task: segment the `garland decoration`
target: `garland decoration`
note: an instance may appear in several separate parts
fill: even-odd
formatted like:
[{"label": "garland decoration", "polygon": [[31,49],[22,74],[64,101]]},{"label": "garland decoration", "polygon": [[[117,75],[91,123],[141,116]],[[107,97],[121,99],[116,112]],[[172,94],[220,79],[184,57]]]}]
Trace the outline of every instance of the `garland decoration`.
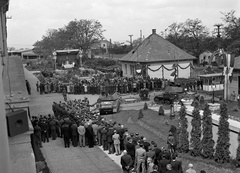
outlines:
[{"label": "garland decoration", "polygon": [[178,63],[178,67],[181,69],[186,69],[191,66],[191,63],[188,63],[190,64],[185,67],[181,67]]},{"label": "garland decoration", "polygon": [[160,70],[161,69],[163,65],[160,66],[160,67],[154,70],[149,67],[148,68],[150,71],[155,72]]},{"label": "garland decoration", "polygon": [[[174,66],[172,68],[168,68],[164,65],[162,65],[158,68],[154,70],[155,69],[151,69],[149,66],[147,67],[150,71],[154,72],[158,71],[162,68],[168,70],[166,71],[171,71],[176,69],[175,65],[173,63]],[[194,65],[193,67],[192,63],[188,63],[190,64],[185,67],[181,67],[178,63],[177,66],[178,68],[179,66],[179,68],[184,70],[190,67],[190,68],[194,69]]]}]

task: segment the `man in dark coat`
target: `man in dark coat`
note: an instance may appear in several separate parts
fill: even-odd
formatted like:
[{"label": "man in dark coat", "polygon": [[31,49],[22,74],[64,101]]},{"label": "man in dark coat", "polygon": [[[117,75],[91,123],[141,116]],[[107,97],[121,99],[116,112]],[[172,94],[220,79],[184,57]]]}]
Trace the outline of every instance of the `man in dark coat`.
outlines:
[{"label": "man in dark coat", "polygon": [[167,160],[165,155],[163,155],[162,158],[163,159],[159,161],[158,165],[160,173],[166,173],[167,169],[167,165],[170,164],[170,160]]},{"label": "man in dark coat", "polygon": [[71,132],[72,136],[71,134],[72,138],[72,145],[75,147],[77,147],[78,141],[78,133],[77,128],[78,128],[76,123],[73,123],[71,126]]},{"label": "man in dark coat", "polygon": [[45,141],[49,142],[49,135],[48,131],[49,127],[47,121],[46,123],[46,119],[43,119],[42,123],[41,124],[42,136],[42,140],[45,144]]},{"label": "man in dark coat", "polygon": [[183,173],[182,166],[182,162],[175,159],[177,158],[175,153],[174,155],[173,153],[172,157],[171,166],[172,164],[172,169],[177,173]]},{"label": "man in dark coat", "polygon": [[39,125],[38,124],[37,122],[36,125],[34,127],[34,133],[36,141],[36,143],[38,147],[42,147],[41,134],[41,129]]},{"label": "man in dark coat", "polygon": [[89,148],[95,147],[94,146],[94,133],[91,122],[87,127],[87,129],[86,129],[88,133],[88,137],[87,135],[88,139],[88,144]]},{"label": "man in dark coat", "polygon": [[103,127],[103,129],[101,131],[101,136],[103,148],[105,150],[107,150],[107,132],[108,132],[106,128],[107,127]]},{"label": "man in dark coat", "polygon": [[57,138],[56,133],[56,128],[57,124],[55,118],[53,118],[49,123],[51,132],[52,140],[56,140],[56,136]]},{"label": "man in dark coat", "polygon": [[114,153],[113,149],[114,151],[113,146],[113,141],[112,137],[114,133],[114,129],[111,127],[110,127],[107,133],[107,140],[109,153],[107,154],[112,154]]},{"label": "man in dark coat", "polygon": [[146,151],[147,153],[149,150],[150,144],[144,136],[143,140],[143,144],[144,148]]},{"label": "man in dark coat", "polygon": [[62,130],[64,141],[65,148],[69,148],[70,146],[70,140],[69,142],[70,138],[70,131],[69,124],[65,123],[62,125]]},{"label": "man in dark coat", "polygon": [[131,168],[133,161],[131,157],[127,152],[125,149],[123,152],[123,156],[121,156],[121,161],[120,162],[122,166],[123,173],[130,173]]},{"label": "man in dark coat", "polygon": [[132,138],[128,137],[127,140],[128,141],[126,145],[126,150],[127,152],[131,157],[133,161],[133,165],[134,164],[135,158],[135,147],[133,143],[132,145]]}]

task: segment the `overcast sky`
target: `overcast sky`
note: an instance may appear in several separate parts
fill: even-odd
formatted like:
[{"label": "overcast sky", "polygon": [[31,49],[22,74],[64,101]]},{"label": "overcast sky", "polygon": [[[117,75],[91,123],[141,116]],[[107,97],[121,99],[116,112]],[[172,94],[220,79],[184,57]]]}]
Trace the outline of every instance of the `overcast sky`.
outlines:
[{"label": "overcast sky", "polygon": [[103,25],[103,29],[105,29],[104,35],[107,40],[112,39],[112,42],[118,41],[123,42],[129,40],[129,35],[133,35],[133,39],[139,38],[141,29],[144,36],[146,37],[151,34],[153,28],[157,30],[157,34],[165,30],[168,26],[174,22],[185,22],[188,18],[193,19],[199,18],[211,31],[214,24],[222,22],[221,18],[223,15],[219,12],[228,12],[232,10],[236,11],[236,16],[240,18],[240,0],[10,0],[9,10],[6,16],[12,16],[12,19],[7,19],[8,35],[8,46],[18,48],[30,48],[37,40],[41,40],[42,36],[46,34],[47,29],[57,29],[62,27],[72,20],[77,19],[96,19]]}]

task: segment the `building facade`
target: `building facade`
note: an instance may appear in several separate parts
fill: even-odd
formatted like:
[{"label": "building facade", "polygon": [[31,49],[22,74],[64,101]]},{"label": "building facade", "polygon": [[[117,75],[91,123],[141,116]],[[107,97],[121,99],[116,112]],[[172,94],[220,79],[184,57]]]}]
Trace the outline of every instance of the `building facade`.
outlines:
[{"label": "building facade", "polygon": [[173,79],[174,77],[185,78],[189,78],[191,69],[193,62],[196,58],[177,47],[157,34],[154,28],[152,34],[141,42],[138,46],[129,52],[129,53],[119,60],[121,62],[122,68],[123,76],[128,77],[132,77],[140,73],[147,76],[151,78],[156,78]]},{"label": "building facade", "polygon": [[232,75],[230,78],[229,83],[229,91],[230,89],[229,93],[231,97],[232,95],[232,99],[234,94],[235,96],[235,100],[237,99],[237,95],[240,95],[240,56],[238,57],[236,57],[234,63],[234,67]]}]

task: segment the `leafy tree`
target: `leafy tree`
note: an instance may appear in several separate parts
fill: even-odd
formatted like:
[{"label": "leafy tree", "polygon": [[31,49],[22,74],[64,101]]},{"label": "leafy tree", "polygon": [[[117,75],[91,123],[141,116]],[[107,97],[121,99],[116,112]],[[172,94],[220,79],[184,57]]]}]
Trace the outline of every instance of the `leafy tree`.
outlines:
[{"label": "leafy tree", "polygon": [[183,152],[187,153],[189,150],[189,142],[188,138],[189,134],[187,130],[188,126],[188,122],[186,116],[186,110],[185,106],[182,106],[180,110],[179,117],[180,115],[179,128],[179,138],[178,142],[179,140],[178,146],[179,152]]},{"label": "leafy tree", "polygon": [[214,145],[215,143],[213,139],[212,126],[212,121],[211,112],[209,108],[209,106],[206,102],[204,109],[202,123],[203,137],[201,142],[202,146],[202,156],[205,158],[213,158],[214,152]]},{"label": "leafy tree", "polygon": [[229,162],[230,160],[230,153],[229,149],[230,145],[229,140],[230,142],[229,131],[228,114],[227,108],[227,104],[224,102],[222,102],[220,106],[220,117],[218,131],[218,138],[216,147],[216,151],[214,157],[215,161],[221,163]]},{"label": "leafy tree", "polygon": [[99,40],[103,39],[103,33],[104,31],[100,22],[96,20],[91,20],[83,19],[79,20],[75,19],[75,20],[69,22],[68,25],[58,29],[49,29],[46,34],[41,38],[43,39],[34,43],[34,52],[42,54],[46,56],[51,55],[54,50],[61,49],[80,49],[83,51],[83,55],[86,56],[87,53],[91,46],[99,42]]},{"label": "leafy tree", "polygon": [[183,28],[184,24],[182,23],[177,23],[175,22],[173,23],[169,26],[167,30],[168,30],[168,36],[167,34],[166,39],[175,45],[182,49],[184,49],[185,41],[184,33],[183,32]]},{"label": "leafy tree", "polygon": [[207,37],[209,33],[207,27],[203,25],[201,20],[197,19],[187,19],[184,25],[184,31],[183,31],[185,36],[186,36],[188,47],[187,47],[189,52],[192,52],[197,58],[203,51],[202,47],[203,43],[203,40]]},{"label": "leafy tree", "polygon": [[240,55],[240,21],[240,17],[236,17],[235,15],[235,11],[233,9],[232,11],[225,13],[221,13],[223,14],[223,18],[222,19],[224,23],[223,32],[224,38],[224,42],[228,52],[235,54],[236,56]]},{"label": "leafy tree", "polygon": [[199,105],[198,101],[194,101],[196,102],[194,106],[194,109],[192,113],[193,118],[191,122],[192,128],[191,133],[191,137],[190,141],[191,145],[190,145],[192,149],[191,151],[191,155],[196,156],[200,156],[201,154],[201,148],[202,150],[201,143],[201,118],[199,110]]},{"label": "leafy tree", "polygon": [[197,19],[187,19],[185,22],[181,23],[174,23],[169,26],[168,29],[169,32],[166,38],[166,39],[174,44],[180,48],[192,54],[197,57],[204,51],[204,40],[209,37],[209,33],[207,28],[203,25],[201,20]]}]

